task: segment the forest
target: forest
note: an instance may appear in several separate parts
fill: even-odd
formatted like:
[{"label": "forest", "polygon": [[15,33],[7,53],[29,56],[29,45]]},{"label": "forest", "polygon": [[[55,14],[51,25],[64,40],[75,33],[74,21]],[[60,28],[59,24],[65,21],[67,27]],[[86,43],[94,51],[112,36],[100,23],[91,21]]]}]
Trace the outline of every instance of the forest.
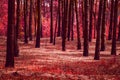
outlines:
[{"label": "forest", "polygon": [[120,0],[1,0],[0,3],[0,61],[0,80],[120,80]]}]

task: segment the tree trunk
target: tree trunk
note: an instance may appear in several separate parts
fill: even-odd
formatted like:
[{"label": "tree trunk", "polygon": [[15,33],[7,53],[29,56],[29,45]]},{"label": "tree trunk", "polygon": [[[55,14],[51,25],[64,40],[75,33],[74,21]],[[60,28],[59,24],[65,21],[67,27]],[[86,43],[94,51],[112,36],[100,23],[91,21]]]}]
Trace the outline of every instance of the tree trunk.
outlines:
[{"label": "tree trunk", "polygon": [[93,20],[93,10],[94,0],[89,0],[90,4],[90,16],[89,20],[90,18],[89,30],[89,40],[91,43],[92,39],[92,34],[93,24],[92,26]]},{"label": "tree trunk", "polygon": [[58,16],[59,14],[58,21],[58,31],[57,36],[60,37],[61,33],[61,0],[58,0]]},{"label": "tree trunk", "polygon": [[113,27],[113,22],[114,10],[114,6],[113,8],[114,4],[114,0],[111,0],[111,8],[110,19],[110,23],[108,36],[108,40],[111,40],[112,39],[112,35],[113,29],[112,31]]},{"label": "tree trunk", "polygon": [[67,32],[68,42],[70,40],[70,36],[71,24],[71,19],[72,15],[71,17],[72,12],[71,14],[72,10],[72,0],[70,0],[69,9],[69,13],[68,26],[68,34]]},{"label": "tree trunk", "polygon": [[96,27],[97,29],[97,37],[96,41],[95,54],[94,58],[95,60],[99,60],[100,58],[100,50],[101,36],[101,26],[102,14],[103,0],[100,0],[99,7],[98,19]]},{"label": "tree trunk", "polygon": [[111,55],[116,55],[116,33],[118,18],[117,20],[118,14],[118,1],[120,0],[115,0],[114,13],[114,21],[113,32],[112,45]]},{"label": "tree trunk", "polygon": [[64,13],[63,18],[62,31],[62,51],[65,51],[67,49],[65,48],[66,42],[66,34],[67,22],[68,10],[68,0],[64,0]]},{"label": "tree trunk", "polygon": [[89,46],[89,42],[88,29],[88,24],[89,26],[88,21],[88,12],[89,0],[85,0],[84,3],[84,12],[85,10],[84,15],[85,13],[84,21],[85,25],[84,23],[84,32],[83,30],[84,34],[83,32],[84,38],[84,47],[83,56],[88,56],[89,50],[88,52]]},{"label": "tree trunk", "polygon": [[32,19],[33,7],[33,2],[34,1],[30,0],[30,7],[29,20],[29,38],[31,42],[32,40]]},{"label": "tree trunk", "polygon": [[102,25],[101,38],[101,51],[104,51],[105,49],[105,44],[106,40],[105,35],[106,37],[105,28],[106,28],[105,25],[106,21],[105,16],[106,18],[105,14],[106,16],[106,2],[108,1],[104,0],[103,6],[102,19]]},{"label": "tree trunk", "polygon": [[50,10],[51,12],[51,16],[50,29],[50,43],[54,42],[53,41],[53,0],[51,0]]},{"label": "tree trunk", "polygon": [[15,31],[14,33],[15,25],[15,0],[8,0],[8,22],[7,35],[7,49],[6,60],[5,67],[14,67],[14,48],[15,48],[14,44],[15,38],[14,37]]},{"label": "tree trunk", "polygon": [[27,12],[28,4],[28,0],[24,0],[24,40],[25,38],[24,42],[27,43],[28,43],[28,18],[27,20],[28,16],[28,10]]},{"label": "tree trunk", "polygon": [[79,18],[78,14],[77,5],[77,0],[75,0],[75,7],[76,15],[76,19],[77,23],[76,21],[77,25],[77,48],[78,50],[81,49],[81,45],[80,36],[80,32],[79,29],[80,31],[79,26],[80,26],[79,23],[79,19],[77,18]]},{"label": "tree trunk", "polygon": [[40,46],[40,39],[41,33],[40,35],[41,31],[40,33],[41,29],[40,31],[41,27],[41,0],[37,0],[37,4],[38,14],[38,18],[37,27],[37,31],[36,42],[36,46],[34,47],[39,48]]}]

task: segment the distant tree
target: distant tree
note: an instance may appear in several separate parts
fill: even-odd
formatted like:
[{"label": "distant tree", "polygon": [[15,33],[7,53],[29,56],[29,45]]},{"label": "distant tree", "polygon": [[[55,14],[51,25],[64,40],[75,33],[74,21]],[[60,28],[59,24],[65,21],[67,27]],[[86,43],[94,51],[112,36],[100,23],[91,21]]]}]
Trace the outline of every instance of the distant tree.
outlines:
[{"label": "distant tree", "polygon": [[114,0],[111,0],[111,6],[110,19],[110,23],[108,36],[108,40],[111,40],[112,39],[112,35],[113,29],[112,31],[113,27],[113,22],[114,10],[114,6],[113,8],[114,4]]},{"label": "distant tree", "polygon": [[116,32],[118,19],[118,4],[119,0],[115,0],[114,13],[114,19],[113,17],[114,21],[113,32],[112,44],[111,55],[116,55]]},{"label": "distant tree", "polygon": [[64,9],[63,10],[64,12],[63,17],[62,30],[62,51],[65,51],[66,49],[65,45],[66,47],[66,31],[67,25],[68,13],[68,0],[64,0],[63,5],[64,3]]},{"label": "distant tree", "polygon": [[71,39],[73,42],[74,38],[74,15],[75,17],[74,12],[75,9],[74,8],[74,3],[73,2],[75,1],[72,0],[72,5],[71,3],[72,7],[72,12],[71,10],[72,15],[70,16],[72,16],[71,23]]},{"label": "distant tree", "polygon": [[53,0],[51,0],[50,9],[51,18],[49,19],[51,19],[50,22],[50,43],[54,42],[53,41]]},{"label": "distant tree", "polygon": [[79,22],[79,17],[78,13],[79,15],[78,10],[77,5],[78,7],[77,2],[77,0],[73,1],[75,2],[75,7],[76,17],[77,29],[77,48],[78,50],[81,49],[81,43],[80,36],[80,32],[79,29],[80,31],[79,25],[80,27]]},{"label": "distant tree", "polygon": [[16,33],[18,34],[16,34],[18,38],[19,33],[20,23],[20,1],[22,0],[17,0],[17,10],[16,15],[17,15],[16,19],[17,17],[16,21],[17,19],[16,24]]},{"label": "distant tree", "polygon": [[14,36],[15,38],[14,45],[15,47],[14,52],[14,56],[17,57],[19,56],[19,52],[18,39],[19,34],[20,22],[20,0],[17,0],[17,6],[16,19],[16,25],[14,26],[16,26],[14,30],[15,32]]},{"label": "distant tree", "polygon": [[106,37],[105,39],[106,35],[105,31],[106,27],[105,26],[106,20],[105,16],[106,18],[106,6],[107,0],[104,0],[103,5],[102,20],[102,24],[101,35],[101,51],[104,51],[105,49]]},{"label": "distant tree", "polygon": [[57,36],[60,37],[61,33],[61,0],[58,0],[58,16],[59,14],[58,21],[58,31]]},{"label": "distant tree", "polygon": [[28,0],[24,0],[24,42],[27,43],[28,43]]},{"label": "distant tree", "polygon": [[7,35],[7,49],[6,60],[5,67],[14,67],[14,48],[15,48],[14,44],[15,38],[14,37],[15,33],[14,28],[15,30],[15,0],[8,0],[8,22]]},{"label": "distant tree", "polygon": [[41,29],[40,31],[41,27],[41,0],[37,0],[37,5],[38,17],[37,26],[37,30],[36,43],[35,47],[38,48],[40,47],[40,39],[41,33],[40,35],[41,31],[40,33]]},{"label": "distant tree", "polygon": [[89,9],[90,15],[89,22],[90,20],[89,27],[89,40],[91,43],[92,39],[92,35],[93,25],[92,26],[93,22],[93,12],[94,0],[89,0],[89,5],[90,3]]},{"label": "distant tree", "polygon": [[33,17],[32,19],[33,9],[33,0],[30,0],[30,7],[29,20],[29,36],[30,42],[32,39],[32,21]]},{"label": "distant tree", "polygon": [[89,18],[88,17],[89,13],[88,15],[88,10],[89,6],[88,8],[89,4],[89,0],[84,0],[84,16],[85,14],[84,19],[84,24],[83,28],[84,30],[83,29],[84,41],[84,45],[83,56],[88,56],[89,50],[88,52],[89,46],[89,32],[88,34],[89,30],[88,32],[89,26],[88,22],[89,24],[89,19],[88,21]]},{"label": "distant tree", "polygon": [[103,2],[103,0],[100,0],[99,5],[98,19],[97,22],[96,26],[97,30],[97,37],[96,41],[95,54],[94,58],[95,60],[99,60],[100,58],[100,51],[101,37],[101,28],[102,16]]},{"label": "distant tree", "polygon": [[70,36],[71,26],[71,22],[72,18],[71,20],[72,16],[71,17],[72,13],[72,0],[70,0],[69,6],[69,10],[68,17],[69,18],[68,21],[68,31],[67,35],[68,41],[70,40]]}]

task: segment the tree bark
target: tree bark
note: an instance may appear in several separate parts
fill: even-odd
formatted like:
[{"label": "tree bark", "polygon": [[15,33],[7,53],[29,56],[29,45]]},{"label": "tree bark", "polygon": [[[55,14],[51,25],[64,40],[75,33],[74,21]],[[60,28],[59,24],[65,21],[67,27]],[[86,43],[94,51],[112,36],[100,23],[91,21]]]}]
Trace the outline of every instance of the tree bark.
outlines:
[{"label": "tree bark", "polygon": [[105,14],[106,16],[106,2],[108,1],[104,0],[103,5],[102,20],[102,25],[101,38],[101,51],[105,51],[105,46],[106,40],[105,36],[106,36],[105,30],[106,26],[105,27],[106,20],[105,16],[106,18]]},{"label": "tree bark", "polygon": [[116,33],[118,18],[117,20],[118,14],[118,1],[120,0],[115,0],[114,13],[114,23],[113,32],[112,45],[111,55],[116,55]]},{"label": "tree bark", "polygon": [[15,48],[14,44],[15,38],[14,39],[15,30],[14,32],[15,26],[15,0],[8,0],[8,22],[7,35],[7,49],[6,60],[5,67],[14,67],[14,48]]},{"label": "tree bark", "polygon": [[95,54],[94,58],[95,60],[99,60],[100,58],[100,51],[101,37],[101,25],[102,15],[102,11],[103,7],[102,9],[103,5],[103,0],[100,0],[99,7],[98,19],[96,27],[97,29],[97,37],[96,41]]},{"label": "tree bark", "polygon": [[84,34],[83,32],[84,38],[84,47],[83,56],[88,56],[89,52],[88,50],[89,48],[89,38],[88,31],[89,33],[88,29],[89,25],[88,27],[89,24],[88,19],[88,12],[89,0],[85,0],[84,3],[84,9],[85,13],[83,14],[85,14],[84,21],[85,25],[84,23],[84,29],[83,27],[84,31],[83,30]]},{"label": "tree bark", "polygon": [[41,29],[40,31],[41,27],[41,0],[37,0],[37,4],[38,14],[38,19],[37,26],[37,30],[36,43],[35,47],[38,48],[40,47],[40,39],[41,33],[40,35],[41,31],[40,33]]}]

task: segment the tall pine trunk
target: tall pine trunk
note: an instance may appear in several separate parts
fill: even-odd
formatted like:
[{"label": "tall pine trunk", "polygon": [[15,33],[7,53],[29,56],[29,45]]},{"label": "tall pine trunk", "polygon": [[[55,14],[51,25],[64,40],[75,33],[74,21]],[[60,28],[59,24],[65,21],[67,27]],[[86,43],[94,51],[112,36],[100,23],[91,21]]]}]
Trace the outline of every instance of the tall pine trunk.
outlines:
[{"label": "tall pine trunk", "polygon": [[105,31],[106,25],[105,27],[106,20],[105,16],[106,18],[105,14],[106,16],[106,2],[108,1],[104,0],[103,5],[102,20],[102,27],[101,31],[102,29],[101,34],[101,51],[104,51],[105,49],[106,37],[105,39],[106,34]]},{"label": "tall pine trunk", "polygon": [[80,31],[79,25],[80,27],[79,23],[79,19],[77,18],[79,18],[78,14],[77,1],[78,0],[75,0],[75,7],[76,15],[76,19],[77,23],[76,21],[77,25],[77,48],[78,50],[81,49],[81,45],[80,36],[80,32],[79,29]]},{"label": "tall pine trunk", "polygon": [[97,37],[96,41],[95,54],[94,58],[95,60],[99,60],[100,58],[100,50],[101,36],[101,25],[102,15],[103,1],[104,0],[100,0],[99,7],[98,20],[96,25],[97,31]]},{"label": "tall pine trunk", "polygon": [[29,38],[31,42],[32,40],[32,19],[33,7],[33,2],[34,1],[30,0],[30,7],[29,20]]},{"label": "tall pine trunk", "polygon": [[116,33],[118,18],[117,20],[118,14],[118,1],[120,0],[115,0],[114,13],[114,21],[113,32],[112,45],[111,55],[116,55]]},{"label": "tall pine trunk", "polygon": [[27,20],[28,16],[28,10],[27,12],[28,8],[28,0],[24,0],[24,42],[27,43],[28,43],[28,18]]},{"label": "tall pine trunk", "polygon": [[41,29],[40,31],[41,27],[41,0],[37,0],[37,4],[38,16],[37,26],[37,30],[36,43],[35,47],[38,48],[40,47],[40,39],[41,33],[40,35],[41,31],[40,33]]},{"label": "tall pine trunk", "polygon": [[53,0],[51,0],[50,8],[51,14],[51,19],[50,22],[51,20],[50,25],[50,43],[54,42],[53,41]]},{"label": "tall pine trunk", "polygon": [[84,15],[85,15],[84,18],[84,24],[83,28],[84,26],[83,30],[84,29],[83,33],[84,37],[84,47],[83,56],[88,56],[89,50],[88,52],[89,46],[89,38],[88,33],[89,35],[88,31],[89,33],[88,28],[89,30],[88,26],[89,28],[88,19],[88,14],[89,16],[88,12],[89,0],[85,0],[84,3],[84,12],[85,10]]},{"label": "tall pine trunk", "polygon": [[15,38],[14,37],[15,33],[14,28],[15,30],[15,0],[8,0],[8,22],[7,35],[7,49],[6,60],[5,67],[14,67],[14,48],[15,48],[14,44]]},{"label": "tall pine trunk", "polygon": [[110,23],[108,36],[108,40],[111,40],[112,39],[112,35],[113,29],[112,31],[113,27],[113,22],[114,10],[114,6],[113,8],[114,4],[114,0],[111,0],[111,6],[110,19]]}]

